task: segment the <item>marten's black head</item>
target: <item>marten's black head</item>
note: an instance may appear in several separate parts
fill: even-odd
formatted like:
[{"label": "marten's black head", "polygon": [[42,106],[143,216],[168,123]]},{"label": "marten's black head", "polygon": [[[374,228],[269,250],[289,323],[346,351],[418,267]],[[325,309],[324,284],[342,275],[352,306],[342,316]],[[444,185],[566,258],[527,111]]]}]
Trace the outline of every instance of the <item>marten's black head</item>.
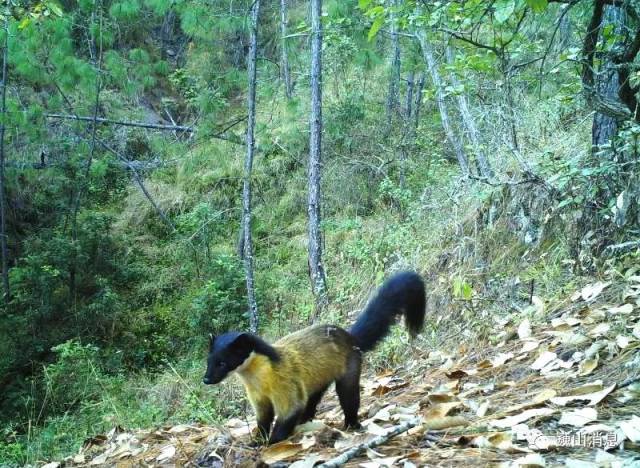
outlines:
[{"label": "marten's black head", "polygon": [[270,345],[258,337],[249,333],[229,332],[216,337],[209,335],[210,342],[207,363],[207,369],[202,383],[209,384],[217,384],[227,377],[227,375],[235,370],[247,360],[252,352],[260,353],[268,357],[276,363],[280,358],[276,350]]}]

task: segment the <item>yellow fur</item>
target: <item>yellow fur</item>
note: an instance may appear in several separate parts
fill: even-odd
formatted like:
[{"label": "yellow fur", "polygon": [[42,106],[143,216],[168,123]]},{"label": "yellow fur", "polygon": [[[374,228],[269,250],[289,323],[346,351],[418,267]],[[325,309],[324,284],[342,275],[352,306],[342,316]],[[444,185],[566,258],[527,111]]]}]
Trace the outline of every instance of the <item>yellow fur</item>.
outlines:
[{"label": "yellow fur", "polygon": [[248,397],[258,416],[272,407],[279,420],[287,417],[303,409],[310,395],[323,389],[346,372],[347,358],[353,347],[342,340],[336,338],[335,327],[313,326],[286,336],[273,345],[280,355],[280,361],[274,363],[264,355],[252,353],[244,364],[239,367],[236,371],[245,388]]}]

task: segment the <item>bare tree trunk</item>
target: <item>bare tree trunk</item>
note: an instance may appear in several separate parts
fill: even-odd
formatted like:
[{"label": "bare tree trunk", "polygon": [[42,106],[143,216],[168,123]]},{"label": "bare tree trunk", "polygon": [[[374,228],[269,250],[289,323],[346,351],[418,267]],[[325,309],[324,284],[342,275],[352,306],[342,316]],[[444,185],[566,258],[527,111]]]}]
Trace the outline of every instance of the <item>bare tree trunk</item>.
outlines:
[{"label": "bare tree trunk", "polygon": [[506,113],[508,116],[508,123],[510,128],[512,148],[514,152],[519,152],[519,147],[516,123],[515,104],[513,100],[513,89],[511,83],[511,72],[508,66],[507,59],[503,54],[500,60],[502,73],[505,79],[506,97],[506,106],[507,108]]},{"label": "bare tree trunk", "polygon": [[281,35],[281,69],[282,77],[285,87],[285,93],[288,100],[292,99],[292,86],[288,58],[288,54],[286,46],[287,26],[288,22],[287,15],[287,0],[280,0],[280,13],[281,19],[280,23]]},{"label": "bare tree trunk", "polygon": [[566,5],[561,6],[558,12],[559,31],[559,35],[558,40],[555,47],[555,53],[558,54],[565,51],[568,46],[569,46],[571,38],[571,24],[566,10],[570,7],[567,3]]},{"label": "bare tree trunk", "polygon": [[412,70],[409,74],[407,78],[407,88],[405,106],[405,119],[407,123],[411,120],[412,114],[412,110],[414,87],[415,83],[414,82],[414,71]]},{"label": "bare tree trunk", "polygon": [[309,234],[309,264],[312,287],[316,299],[317,311],[321,309],[326,303],[326,279],[322,259],[322,237],[320,229],[321,213],[320,207],[321,199],[321,162],[322,148],[321,144],[322,128],[322,29],[321,21],[322,0],[311,0],[311,27],[312,31],[311,48],[311,104],[310,127],[310,145],[308,182],[309,186],[308,199]]},{"label": "bare tree trunk", "polygon": [[8,252],[6,227],[5,194],[6,189],[5,185],[5,147],[4,143],[5,129],[6,103],[7,68],[8,56],[8,16],[5,16],[4,25],[4,38],[3,51],[2,74],[1,114],[3,119],[0,123],[0,239],[2,258],[2,278],[4,293],[4,300],[6,306],[11,299],[8,269]]},{"label": "bare tree trunk", "polygon": [[415,132],[411,121],[412,113],[413,96],[414,86],[414,71],[411,71],[407,78],[407,86],[405,103],[405,107],[402,140],[400,146],[399,188],[404,189],[406,182],[406,164],[408,148],[415,140],[414,136]]},{"label": "bare tree trunk", "polygon": [[422,72],[419,79],[417,84],[417,88],[415,94],[414,121],[414,128],[417,129],[419,124],[420,114],[422,103],[422,93],[424,88],[425,80],[425,72]]},{"label": "bare tree trunk", "polygon": [[260,1],[254,0],[251,12],[250,39],[248,62],[248,76],[249,86],[247,102],[248,112],[248,120],[246,138],[247,153],[244,166],[243,189],[243,209],[242,224],[244,232],[243,240],[243,256],[246,280],[250,322],[250,332],[256,333],[258,325],[258,309],[255,294],[253,263],[253,254],[251,230],[251,179],[255,145],[256,97],[256,86],[257,38]]},{"label": "bare tree trunk", "polygon": [[98,29],[99,37],[97,41],[93,32],[93,28],[91,28],[91,52],[96,70],[96,91],[95,95],[93,120],[91,130],[91,136],[89,152],[80,184],[73,203],[71,221],[71,257],[69,267],[69,289],[70,299],[75,303],[77,280],[76,282],[77,262],[76,253],[78,233],[77,220],[79,210],[82,198],[89,184],[90,172],[96,149],[97,141],[98,116],[100,103],[100,95],[102,88],[102,70],[101,72],[103,54],[102,51],[102,6],[101,2],[95,5],[92,15],[92,26],[94,24],[96,12],[100,15]]},{"label": "bare tree trunk", "polygon": [[[460,113],[463,122],[474,150],[480,175],[486,178],[493,178],[494,173],[483,151],[475,121],[469,109],[467,99],[465,94],[460,92],[456,96]],[[449,65],[453,65],[454,61],[453,50],[451,46],[446,47],[446,59]],[[455,73],[451,73],[450,78],[452,85],[456,88],[460,88],[460,83],[456,77]]]},{"label": "bare tree trunk", "polygon": [[464,151],[463,145],[451,126],[445,100],[444,90],[433,54],[425,33],[421,31],[417,36],[420,43],[424,59],[428,67],[436,92],[436,100],[439,110],[444,130],[450,145],[452,146],[464,177],[468,177],[470,172],[469,169],[468,159]]},{"label": "bare tree trunk", "polygon": [[400,45],[396,15],[395,9],[397,5],[397,0],[388,0],[390,8],[390,16],[392,44],[392,50],[388,93],[386,107],[387,117],[387,125],[386,132],[387,134],[391,132],[394,116],[398,115],[400,104],[399,92],[400,84]]},{"label": "bare tree trunk", "polygon": [[[161,36],[162,49],[161,53],[163,58],[167,58],[167,51],[173,41],[175,27],[175,23],[176,15],[173,7],[166,12],[164,16],[160,34]],[[175,55],[175,52],[171,55]]]},{"label": "bare tree trunk", "polygon": [[[595,87],[597,94],[601,95],[614,101],[618,99],[618,92],[620,88],[620,78],[616,66],[609,55],[604,56],[609,60],[603,60],[597,73],[595,79]],[[592,128],[592,144],[595,152],[602,146],[610,142],[617,132],[618,126],[617,120],[611,116],[596,112],[594,116]],[[605,5],[600,30],[612,25],[615,36],[623,34],[623,30],[625,21],[625,15],[621,7],[612,5]]]}]

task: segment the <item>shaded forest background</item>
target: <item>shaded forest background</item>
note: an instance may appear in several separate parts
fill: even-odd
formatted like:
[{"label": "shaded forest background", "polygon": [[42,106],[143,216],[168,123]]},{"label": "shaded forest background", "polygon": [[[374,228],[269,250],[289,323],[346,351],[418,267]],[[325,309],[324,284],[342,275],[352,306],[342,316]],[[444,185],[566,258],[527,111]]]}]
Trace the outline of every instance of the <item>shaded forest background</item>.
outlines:
[{"label": "shaded forest background", "polygon": [[[415,268],[428,278],[430,326],[422,345],[433,346],[451,339],[490,343],[492,331],[482,317],[531,307],[540,296],[548,300],[583,277],[635,264],[639,245],[637,88],[640,78],[635,58],[640,48],[640,9],[633,1],[498,0],[494,1],[324,0],[322,17],[323,101],[321,224],[327,298],[319,301],[310,278],[307,239],[311,39],[309,1],[261,2],[257,36],[255,157],[251,174],[253,257],[259,331],[273,338],[317,320],[345,325],[389,271]],[[216,422],[245,410],[241,391],[230,383],[212,390],[201,385],[207,334],[250,327],[241,250],[242,189],[246,149],[250,2],[234,0],[14,1],[2,5],[3,85],[0,162],[4,299],[0,316],[0,459],[22,464],[73,453],[86,437],[114,426],[143,427],[174,421]],[[371,364],[381,368],[399,362],[407,343],[400,333],[381,348]]]}]

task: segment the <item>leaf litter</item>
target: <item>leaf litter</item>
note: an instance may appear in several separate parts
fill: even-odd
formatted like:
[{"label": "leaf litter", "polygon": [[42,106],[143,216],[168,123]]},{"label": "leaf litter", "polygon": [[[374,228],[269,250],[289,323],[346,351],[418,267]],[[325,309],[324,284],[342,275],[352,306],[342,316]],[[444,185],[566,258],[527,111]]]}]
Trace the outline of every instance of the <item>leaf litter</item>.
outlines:
[{"label": "leaf litter", "polygon": [[[186,424],[143,431],[126,431],[119,427],[88,439],[77,455],[45,465],[49,468],[109,466],[125,467],[180,466],[292,466],[296,468],[312,468],[352,450],[356,455],[344,463],[349,467],[480,466],[518,467],[523,466],[613,467],[640,466],[640,358],[640,276],[633,275],[622,282],[601,281],[581,287],[563,303],[564,311],[541,307],[544,301],[538,298],[535,318],[516,321],[512,332],[506,331],[508,319],[496,317],[499,344],[471,349],[465,345],[427,352],[417,351],[407,367],[362,377],[361,431],[342,431],[342,414],[336,397],[329,391],[314,421],[300,426],[289,440],[267,447],[256,446],[250,435],[255,422],[233,418],[220,427],[197,424]],[[382,442],[371,447],[372,441]]]}]

